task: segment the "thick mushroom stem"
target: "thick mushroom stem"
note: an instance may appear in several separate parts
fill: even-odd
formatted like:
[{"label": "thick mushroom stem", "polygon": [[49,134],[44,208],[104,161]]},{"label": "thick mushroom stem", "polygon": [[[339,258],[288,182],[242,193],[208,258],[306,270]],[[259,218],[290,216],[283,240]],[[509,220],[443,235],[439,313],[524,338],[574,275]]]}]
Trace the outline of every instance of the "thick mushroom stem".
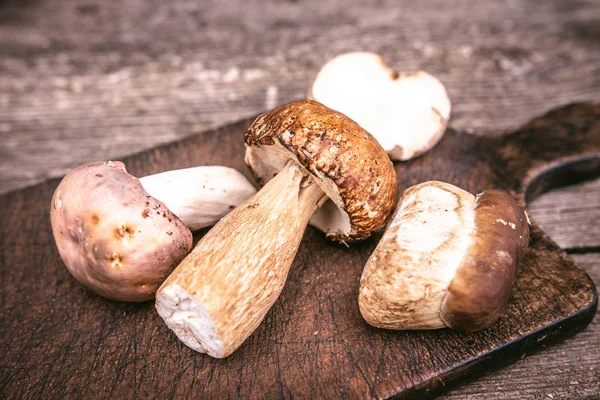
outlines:
[{"label": "thick mushroom stem", "polygon": [[185,344],[195,350],[217,358],[226,357],[236,350],[258,326],[281,292],[310,217],[326,198],[320,187],[296,164],[290,162],[255,195],[235,209],[214,226],[162,285],[157,293],[156,306],[158,313]]},{"label": "thick mushroom stem", "polygon": [[252,184],[239,172],[231,168],[220,166],[201,166],[197,167],[174,170],[138,178],[144,189],[152,196],[160,200],[192,231],[213,225],[234,208],[254,194],[256,190]]}]

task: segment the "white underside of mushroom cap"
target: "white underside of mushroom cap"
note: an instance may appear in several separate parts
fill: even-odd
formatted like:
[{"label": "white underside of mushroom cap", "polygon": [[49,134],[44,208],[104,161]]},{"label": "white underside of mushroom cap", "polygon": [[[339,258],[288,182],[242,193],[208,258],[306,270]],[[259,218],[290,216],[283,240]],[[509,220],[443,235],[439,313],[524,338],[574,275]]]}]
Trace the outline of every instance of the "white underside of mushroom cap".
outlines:
[{"label": "white underside of mushroom cap", "polygon": [[224,354],[224,347],[222,339],[216,330],[215,325],[211,317],[201,304],[189,293],[178,284],[172,284],[157,291],[156,300],[156,308],[158,313],[164,320],[170,329],[174,331],[177,336],[183,343],[197,352],[204,353],[216,358],[222,358]]},{"label": "white underside of mushroom cap", "polygon": [[[306,174],[312,176],[315,181],[327,195],[329,199],[319,208],[315,212],[310,220],[309,224],[314,227],[322,231],[327,235],[345,235],[350,233],[351,229],[350,219],[344,208],[343,203],[338,191],[337,186],[332,180],[318,173],[309,172],[298,164],[298,166],[304,170]],[[283,169],[289,160],[293,160],[297,161],[294,155],[280,144],[277,143],[271,146],[255,146],[247,148],[245,157],[247,165],[250,165],[255,175],[263,180],[265,184],[276,175],[279,171]]]},{"label": "white underside of mushroom cap", "polygon": [[365,52],[357,52],[344,54],[334,58],[322,67],[314,82],[309,96],[327,106],[345,114],[360,125],[375,137],[393,160],[407,160],[423,153],[431,148],[441,139],[450,117],[451,104],[443,84],[433,76],[421,71],[410,74],[398,74],[391,70],[377,54]]}]

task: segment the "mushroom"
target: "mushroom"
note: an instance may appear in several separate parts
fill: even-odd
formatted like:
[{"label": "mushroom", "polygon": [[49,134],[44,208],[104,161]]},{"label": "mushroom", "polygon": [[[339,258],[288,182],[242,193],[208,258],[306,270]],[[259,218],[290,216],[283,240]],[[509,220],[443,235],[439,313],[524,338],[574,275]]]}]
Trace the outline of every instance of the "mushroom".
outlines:
[{"label": "mushroom", "polygon": [[349,118],[314,101],[301,101],[284,105],[258,117],[246,133],[246,162],[258,180],[265,185],[259,192],[234,210],[216,224],[159,288],[156,298],[156,310],[184,344],[197,351],[219,358],[226,357],[236,350],[257,327],[280,294],[307,225],[315,210],[325,201],[331,201],[330,211],[335,208],[335,215],[321,217],[321,224],[329,233],[329,238],[346,243],[366,238],[383,226],[395,203],[396,193],[396,178],[392,163],[372,136]]},{"label": "mushroom", "polygon": [[401,330],[450,328],[467,332],[487,328],[500,317],[508,300],[518,264],[529,242],[529,228],[527,215],[508,194],[497,190],[487,190],[476,196],[447,183],[430,181],[412,187],[404,191],[401,201],[377,247],[365,265],[361,278],[358,302],[361,314],[368,323],[376,327]]},{"label": "mushroom", "polygon": [[128,173],[123,163],[109,161],[83,165],[68,173],[58,186],[53,196],[50,215],[54,238],[61,257],[71,274],[86,287],[107,298],[124,301],[143,301],[151,299],[162,282],[192,248],[192,234],[186,226],[196,229],[213,223],[256,191],[253,186],[237,171],[224,167],[200,167],[171,171],[138,179]]},{"label": "mushroom", "polygon": [[241,173],[234,169],[222,166],[200,166],[196,167],[168,171],[139,178],[140,182],[147,193],[163,202],[192,231],[213,225],[234,208],[257,192],[254,187]]},{"label": "mushroom", "polygon": [[309,97],[347,115],[372,134],[380,143],[392,160],[408,160],[424,153],[433,147],[442,137],[450,117],[450,101],[442,83],[433,76],[422,71],[409,74],[399,73],[389,68],[378,54],[366,52],[354,52],[337,56],[324,65],[314,81]]}]

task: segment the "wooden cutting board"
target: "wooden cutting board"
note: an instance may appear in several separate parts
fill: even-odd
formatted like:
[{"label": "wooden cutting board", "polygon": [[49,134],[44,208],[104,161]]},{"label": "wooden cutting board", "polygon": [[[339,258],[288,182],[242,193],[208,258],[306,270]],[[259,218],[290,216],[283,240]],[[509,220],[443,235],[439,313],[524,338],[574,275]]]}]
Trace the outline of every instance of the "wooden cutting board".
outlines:
[{"label": "wooden cutting board", "polygon": [[[309,398],[424,397],[438,393],[450,384],[511,362],[581,330],[591,321],[597,306],[597,292],[587,275],[537,227],[532,228],[530,249],[522,261],[506,315],[489,329],[468,335],[447,330],[402,332],[380,330],[368,326],[359,315],[357,300],[360,273],[379,236],[349,248],[329,242],[318,231],[308,228],[283,293],[256,332],[230,358],[218,360],[196,353],[181,344],[156,314],[153,303],[125,304],[106,300],[82,288],[67,272],[55,248],[49,222],[50,198],[59,181],[53,181],[0,197],[0,348],[0,398],[8,398]],[[554,185],[576,180],[600,172],[600,103],[571,105],[542,116],[516,132],[480,137],[450,129],[433,151],[413,161],[396,164],[400,189],[431,179],[448,181],[474,193],[494,187],[509,190],[523,203]],[[139,176],[187,166],[221,164],[236,168],[248,175],[243,162],[243,135],[251,119],[125,158],[129,171]]]}]

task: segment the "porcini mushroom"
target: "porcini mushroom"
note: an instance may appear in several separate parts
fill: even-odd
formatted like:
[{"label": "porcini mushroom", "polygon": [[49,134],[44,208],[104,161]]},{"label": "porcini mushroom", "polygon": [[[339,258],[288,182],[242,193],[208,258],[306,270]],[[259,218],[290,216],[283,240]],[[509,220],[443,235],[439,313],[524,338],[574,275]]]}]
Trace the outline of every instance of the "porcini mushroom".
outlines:
[{"label": "porcini mushroom", "polygon": [[[314,101],[302,101],[284,105],[258,117],[246,133],[246,161],[259,181],[266,184],[259,192],[222,219],[181,263],[157,291],[156,310],[183,343],[195,350],[217,358],[226,357],[238,348],[260,323],[281,292],[307,224],[313,213],[325,200],[330,199],[336,214],[320,220],[332,239],[347,243],[365,238],[381,228],[395,204],[396,178],[392,163],[372,136],[349,118]],[[335,225],[329,230],[328,223]]]},{"label": "porcini mushroom", "polygon": [[222,166],[200,166],[195,167],[168,171],[139,178],[140,183],[149,194],[163,202],[174,214],[178,216],[187,227],[193,231],[213,225],[234,208],[257,192],[254,187],[241,173],[234,169]]},{"label": "porcini mushroom", "polygon": [[366,52],[354,52],[337,56],[324,65],[318,74],[312,86],[309,96],[327,106],[346,114],[374,136],[386,151],[392,160],[407,160],[422,154],[430,149],[441,139],[450,117],[450,101],[442,83],[432,75],[422,71],[406,74],[397,72],[389,68],[378,54]]},{"label": "porcini mushroom", "polygon": [[365,265],[361,279],[359,295],[360,313],[371,326],[390,329],[434,329],[446,327],[462,331],[474,331],[488,327],[500,317],[508,300],[518,264],[528,244],[529,230],[527,215],[507,193],[496,190],[487,190],[476,196],[448,183],[433,181],[414,186],[404,191],[401,201],[377,247]]},{"label": "porcini mushroom", "polygon": [[186,225],[194,229],[213,223],[256,191],[253,186],[237,171],[224,167],[201,167],[172,171],[138,179],[128,173],[123,163],[109,161],[83,165],[68,173],[56,189],[51,204],[51,222],[55,241],[61,257],[70,272],[80,283],[101,295],[110,299],[126,301],[143,301],[152,299],[159,285],[189,252],[192,247],[192,235]]}]

